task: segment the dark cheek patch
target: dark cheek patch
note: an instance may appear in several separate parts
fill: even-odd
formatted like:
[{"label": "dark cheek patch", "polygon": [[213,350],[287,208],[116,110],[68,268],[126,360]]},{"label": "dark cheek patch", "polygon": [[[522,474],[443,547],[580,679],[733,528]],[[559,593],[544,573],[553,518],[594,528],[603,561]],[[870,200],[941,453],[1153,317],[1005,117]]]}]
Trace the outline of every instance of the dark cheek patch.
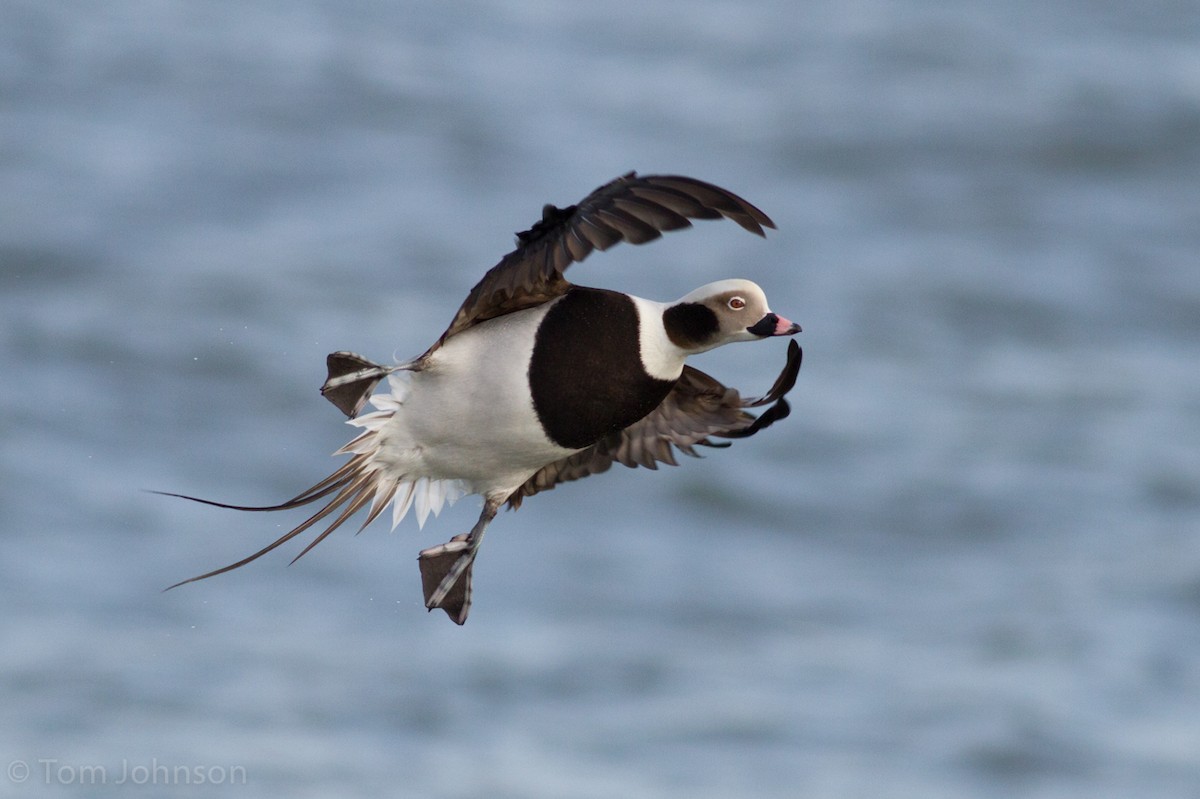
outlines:
[{"label": "dark cheek patch", "polygon": [[664,325],[669,338],[679,348],[690,349],[711,341],[719,331],[719,321],[715,312],[703,304],[695,303],[685,303],[670,307],[664,313]]}]

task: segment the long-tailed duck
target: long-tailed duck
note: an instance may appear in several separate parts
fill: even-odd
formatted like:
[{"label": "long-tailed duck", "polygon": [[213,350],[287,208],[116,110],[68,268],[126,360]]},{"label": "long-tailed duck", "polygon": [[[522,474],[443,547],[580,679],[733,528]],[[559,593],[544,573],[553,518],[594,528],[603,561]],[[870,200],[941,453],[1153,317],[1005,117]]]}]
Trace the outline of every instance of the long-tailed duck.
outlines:
[{"label": "long-tailed duck", "polygon": [[[472,567],[486,528],[504,503],[517,509],[525,498],[565,482],[606,471],[615,461],[629,467],[676,464],[673,449],[697,457],[695,446],[729,446],[710,438],[747,438],[790,413],[784,395],[792,388],[801,365],[801,348],[790,340],[786,365],[769,392],[749,400],[684,362],[688,356],[728,343],[794,335],[801,327],[772,312],[760,287],[745,279],[729,279],[707,284],[672,302],[657,302],[617,292],[573,285],[562,276],[570,265],[624,240],[639,245],[691,224],[688,220],[728,218],[759,237],[775,225],[762,211],[729,191],[689,177],[629,172],[565,209],[546,204],[540,221],[517,236],[517,245],[470,292],[443,335],[418,358],[386,366],[346,351],[328,355],[328,377],[320,391],[362,432],[337,452],[351,458],[326,479],[283,504],[261,507],[233,505],[172,493],[217,507],[258,511],[289,510],[330,497],[320,510],[272,543],[240,561],[181,582],[174,587],[236,569],[287,542],[336,512],[332,522],[295,557],[301,557],[357,512],[367,508],[363,529],[391,505],[393,528],[414,505],[420,525],[447,502],[469,493],[483,496],[483,511],[470,531],[418,554],[426,608],[442,608],[460,626],[470,610]],[[757,419],[744,409],[770,405]],[[386,376],[387,392],[370,395]],[[369,398],[375,411],[358,416]]]}]

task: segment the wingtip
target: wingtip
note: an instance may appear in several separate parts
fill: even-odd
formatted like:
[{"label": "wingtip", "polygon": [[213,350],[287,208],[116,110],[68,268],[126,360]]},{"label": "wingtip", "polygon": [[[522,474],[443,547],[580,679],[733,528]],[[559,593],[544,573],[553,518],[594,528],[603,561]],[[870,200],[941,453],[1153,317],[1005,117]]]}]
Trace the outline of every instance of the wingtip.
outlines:
[{"label": "wingtip", "polygon": [[759,209],[743,200],[745,206],[744,210],[745,216],[732,216],[728,217],[744,229],[766,240],[766,229],[777,230],[777,226],[772,219]]},{"label": "wingtip", "polygon": [[743,200],[745,207],[744,211],[748,214],[754,225],[747,224],[739,219],[735,219],[743,228],[765,239],[766,237],[766,229],[777,230],[777,227],[773,220],[758,208]]}]

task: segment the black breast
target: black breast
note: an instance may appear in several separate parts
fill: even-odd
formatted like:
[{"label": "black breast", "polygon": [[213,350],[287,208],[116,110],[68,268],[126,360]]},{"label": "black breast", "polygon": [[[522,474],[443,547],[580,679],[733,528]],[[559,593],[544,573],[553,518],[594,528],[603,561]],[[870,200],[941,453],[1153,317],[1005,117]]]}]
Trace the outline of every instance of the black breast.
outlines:
[{"label": "black breast", "polygon": [[625,295],[605,290],[575,287],[553,305],[538,328],[528,375],[534,408],[548,437],[560,446],[576,449],[587,447],[609,434],[624,429],[657,408],[676,381],[655,379],[645,372],[640,357],[638,317],[634,303]]}]

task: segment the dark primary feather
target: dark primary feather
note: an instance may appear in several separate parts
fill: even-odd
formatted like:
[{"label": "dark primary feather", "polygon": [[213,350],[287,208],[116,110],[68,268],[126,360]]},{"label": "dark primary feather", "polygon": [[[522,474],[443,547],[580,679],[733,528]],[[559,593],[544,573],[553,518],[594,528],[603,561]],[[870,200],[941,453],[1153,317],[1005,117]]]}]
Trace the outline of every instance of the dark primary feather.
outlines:
[{"label": "dark primary feather", "polygon": [[[637,245],[659,238],[663,232],[691,226],[690,219],[731,219],[745,229],[763,237],[765,227],[776,227],[766,214],[742,198],[719,187],[689,177],[674,175],[639,175],[630,172],[594,190],[579,203],[562,208],[544,205],[541,219],[528,230],[516,234],[518,244],[474,286],[439,339],[411,365],[416,369],[449,337],[483,321],[543,304],[566,293],[572,285],[562,275],[571,264],[584,260],[593,250],[605,250],[623,240]],[[328,376],[320,392],[350,418],[357,415],[387,370],[353,353],[339,351],[328,356]],[[360,373],[362,378],[342,381]]]},{"label": "dark primary feather", "polygon": [[473,287],[448,328],[425,355],[429,355],[447,338],[482,321],[539,305],[564,293],[571,285],[562,275],[571,264],[584,260],[593,250],[605,250],[623,240],[637,245],[659,238],[663,232],[691,226],[690,220],[728,218],[754,234],[764,236],[764,228],[776,227],[766,214],[739,196],[704,181],[677,175],[638,175],[632,171],[600,187],[577,204],[561,209],[549,204],[543,208],[542,219],[526,231],[517,234],[518,247],[504,257]]},{"label": "dark primary feather", "polygon": [[[657,463],[677,465],[673,448],[693,457],[699,457],[694,446],[729,446],[728,442],[713,442],[710,437],[745,438],[788,416],[790,409],[784,397],[795,384],[802,361],[802,349],[793,339],[789,343],[786,364],[771,389],[760,398],[742,399],[738,391],[727,387],[707,374],[688,366],[668,395],[657,408],[641,420],[587,448],[544,467],[532,476],[508,500],[510,507],[518,508],[524,498],[566,482],[607,471],[614,462],[633,468],[639,466],[657,470]],[[757,418],[744,409],[772,405]]]}]

